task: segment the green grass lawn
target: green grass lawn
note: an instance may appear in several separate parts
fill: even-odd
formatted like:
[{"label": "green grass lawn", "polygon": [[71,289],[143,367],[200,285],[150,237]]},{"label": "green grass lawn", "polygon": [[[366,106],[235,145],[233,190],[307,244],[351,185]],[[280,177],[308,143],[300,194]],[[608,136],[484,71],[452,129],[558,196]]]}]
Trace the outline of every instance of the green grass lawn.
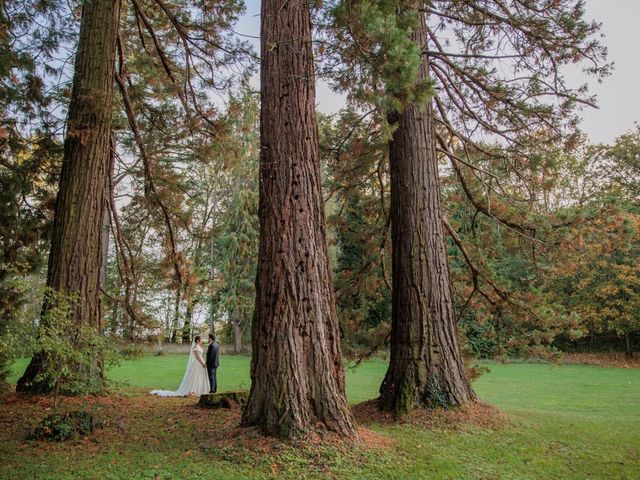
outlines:
[{"label": "green grass lawn", "polygon": [[[492,429],[471,425],[462,428],[373,425],[367,427],[393,440],[395,446],[386,449],[369,450],[358,447],[348,451],[328,447],[310,448],[285,445],[281,450],[267,454],[252,452],[240,444],[232,448],[193,447],[193,432],[187,432],[189,423],[178,419],[171,430],[166,427],[171,412],[191,408],[188,400],[149,400],[142,389],[176,389],[184,371],[186,356],[168,355],[160,357],[148,356],[138,361],[126,361],[109,371],[109,377],[135,401],[151,403],[127,421],[145,433],[111,441],[93,452],[66,445],[50,447],[46,456],[39,454],[37,444],[15,439],[0,447],[0,455],[12,455],[14,471],[0,465],[0,478],[155,478],[229,478],[481,479],[640,479],[640,370],[569,365],[523,364],[487,364],[491,370],[474,384],[479,397],[507,414],[509,422],[501,428]],[[373,360],[347,372],[347,394],[351,404],[375,397],[387,364],[380,360]],[[248,357],[224,356],[219,371],[221,389],[248,388]],[[208,412],[197,411],[203,418],[202,428],[207,427]],[[21,372],[27,364],[23,361],[17,364],[14,373]]]},{"label": "green grass lawn", "polygon": [[[180,384],[186,365],[186,355],[173,354],[162,356],[149,355],[139,360],[125,361],[108,372],[108,378],[114,382],[116,387],[138,387],[152,389],[163,389],[176,390]],[[354,369],[347,369],[347,394],[351,403],[358,403],[375,397],[386,368],[386,363],[378,360],[365,363]],[[218,373],[219,390],[248,389],[250,385],[249,371],[250,357],[230,355],[222,357],[222,363]],[[28,359],[20,359],[13,367],[9,382],[14,384],[20,375],[27,367]]]}]

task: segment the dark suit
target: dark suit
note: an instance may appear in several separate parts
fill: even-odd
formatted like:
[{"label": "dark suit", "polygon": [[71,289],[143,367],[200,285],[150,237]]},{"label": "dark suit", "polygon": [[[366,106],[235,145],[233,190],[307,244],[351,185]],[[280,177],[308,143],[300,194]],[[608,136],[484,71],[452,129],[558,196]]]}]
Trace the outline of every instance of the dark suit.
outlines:
[{"label": "dark suit", "polygon": [[206,362],[210,385],[210,393],[215,393],[217,390],[217,369],[219,365],[219,344],[215,341],[209,344],[206,355]]}]

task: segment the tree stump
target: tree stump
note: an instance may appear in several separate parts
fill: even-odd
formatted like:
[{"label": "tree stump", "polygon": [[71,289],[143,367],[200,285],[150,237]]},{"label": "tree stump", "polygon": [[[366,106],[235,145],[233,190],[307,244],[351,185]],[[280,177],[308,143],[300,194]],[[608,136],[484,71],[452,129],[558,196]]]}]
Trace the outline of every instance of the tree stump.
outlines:
[{"label": "tree stump", "polygon": [[199,407],[216,409],[223,408],[229,409],[235,406],[245,407],[248,397],[248,391],[228,391],[230,392],[210,393],[201,395],[198,404]]}]

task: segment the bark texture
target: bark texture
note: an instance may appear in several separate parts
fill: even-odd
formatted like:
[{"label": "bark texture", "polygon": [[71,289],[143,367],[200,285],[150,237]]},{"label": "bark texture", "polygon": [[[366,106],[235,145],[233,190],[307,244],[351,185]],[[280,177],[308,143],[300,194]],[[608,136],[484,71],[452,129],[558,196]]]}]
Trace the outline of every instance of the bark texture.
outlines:
[{"label": "bark texture", "polygon": [[[391,184],[392,261],[392,315],[390,364],[380,390],[379,407],[402,415],[416,406],[425,407],[462,405],[474,399],[475,395],[466,376],[457,340],[450,276],[443,232],[437,160],[435,146],[434,118],[431,102],[421,105],[411,105],[399,114],[393,114],[389,120],[398,126],[389,145]],[[413,38],[419,45],[427,45],[423,17],[421,26],[414,31]],[[420,71],[420,79],[426,79],[428,75],[428,63],[425,59]]]},{"label": "bark texture", "polygon": [[[76,322],[91,325],[97,329],[101,329],[101,309],[100,276],[103,253],[103,220],[106,208],[111,156],[111,133],[116,30],[119,11],[117,0],[92,0],[84,4],[76,59],[71,101],[69,107],[63,161],[56,205],[47,278],[47,287],[66,294],[78,294],[78,301],[71,314]],[[50,387],[34,380],[47,360],[43,355],[35,355],[22,378],[18,382],[17,389],[23,391],[46,392]],[[96,371],[79,373],[83,375],[102,375],[102,366],[97,361]],[[49,307],[44,303],[43,312]]]},{"label": "bark texture", "polygon": [[343,365],[339,343],[338,326],[328,261],[315,105],[315,89],[310,17],[308,3],[302,0],[264,0],[262,4],[261,67],[261,137],[259,218],[260,222],[259,260],[256,282],[256,299],[252,330],[252,385],[247,406],[243,414],[243,425],[258,426],[265,434],[289,438],[305,434],[311,427],[320,426],[347,436],[355,436],[354,422],[346,402]]}]

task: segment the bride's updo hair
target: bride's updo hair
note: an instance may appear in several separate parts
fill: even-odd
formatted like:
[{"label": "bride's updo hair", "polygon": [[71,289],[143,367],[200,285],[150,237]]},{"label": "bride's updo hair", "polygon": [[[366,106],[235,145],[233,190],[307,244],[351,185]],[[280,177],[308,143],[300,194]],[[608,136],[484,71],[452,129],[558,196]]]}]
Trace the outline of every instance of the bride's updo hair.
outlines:
[{"label": "bride's updo hair", "polygon": [[194,339],[195,343],[199,343],[201,342],[201,338],[200,336],[196,336]]}]

